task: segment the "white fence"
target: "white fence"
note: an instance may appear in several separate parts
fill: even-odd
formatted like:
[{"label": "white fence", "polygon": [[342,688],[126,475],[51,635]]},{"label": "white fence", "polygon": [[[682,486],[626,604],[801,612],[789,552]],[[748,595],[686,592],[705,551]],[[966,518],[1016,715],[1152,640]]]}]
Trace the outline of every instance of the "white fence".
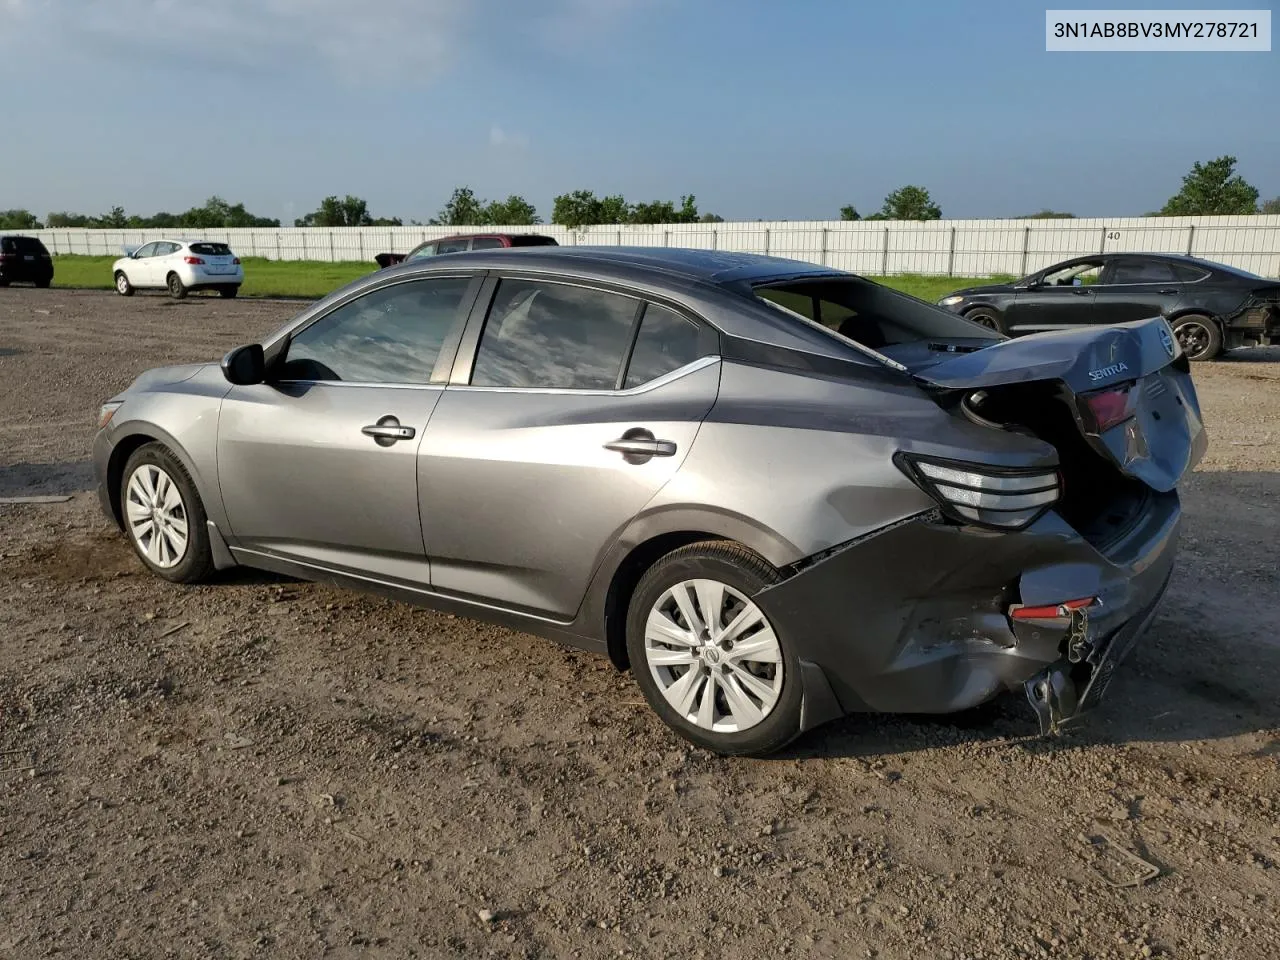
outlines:
[{"label": "white fence", "polygon": [[535,227],[261,228],[202,230],[119,230],[51,229],[36,232],[54,254],[119,255],[121,247],[164,238],[217,240],[229,243],[239,255],[282,260],[371,261],[378,252],[406,252],[424,240],[462,232],[539,232],[568,245],[674,246],[768,254],[812,262],[869,275],[908,273],[959,276],[1022,275],[1068,257],[1105,252],[1161,252],[1197,255],[1269,277],[1280,276],[1280,215],[1253,216],[1026,220],[739,222],[630,226],[595,226],[577,230],[543,224]]}]

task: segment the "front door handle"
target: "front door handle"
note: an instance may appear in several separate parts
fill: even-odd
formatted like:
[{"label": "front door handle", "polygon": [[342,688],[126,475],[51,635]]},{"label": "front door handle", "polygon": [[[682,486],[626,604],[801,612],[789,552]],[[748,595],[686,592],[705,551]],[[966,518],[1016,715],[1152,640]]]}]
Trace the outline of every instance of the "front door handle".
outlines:
[{"label": "front door handle", "polygon": [[622,454],[625,461],[631,464],[641,464],[656,456],[666,457],[673,456],[677,450],[677,446],[673,441],[656,439],[651,432],[643,428],[633,428],[625,432],[622,437],[604,444],[605,449]]},{"label": "front door handle", "polygon": [[380,418],[375,424],[362,427],[361,431],[364,435],[372,437],[379,446],[388,447],[400,440],[413,438],[416,431],[412,426],[402,426],[395,416],[389,415]]},{"label": "front door handle", "polygon": [[1179,291],[1175,289],[1162,289],[1158,291],[1158,294],[1163,295],[1176,295]]},{"label": "front door handle", "polygon": [[1079,296],[1085,296],[1089,295],[1091,291],[1086,288],[1073,288],[1073,294]]}]

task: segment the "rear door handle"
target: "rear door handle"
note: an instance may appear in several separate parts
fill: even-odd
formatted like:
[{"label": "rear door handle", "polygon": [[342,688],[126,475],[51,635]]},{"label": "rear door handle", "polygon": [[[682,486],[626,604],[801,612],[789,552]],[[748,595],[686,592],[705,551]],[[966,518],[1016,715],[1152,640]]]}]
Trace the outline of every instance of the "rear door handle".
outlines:
[{"label": "rear door handle", "polygon": [[677,451],[677,444],[668,440],[656,439],[650,431],[642,428],[634,428],[625,432],[622,437],[604,444],[605,449],[623,454],[623,459],[632,464],[643,464],[654,456],[667,457],[673,456]]},{"label": "rear door handle", "polygon": [[1179,291],[1175,289],[1162,289],[1157,292],[1161,295],[1176,295]]},{"label": "rear door handle", "polygon": [[375,442],[380,446],[388,447],[400,440],[414,438],[416,430],[412,427],[401,425],[396,417],[388,415],[380,418],[374,425],[367,425],[361,428],[362,434],[374,438]]}]

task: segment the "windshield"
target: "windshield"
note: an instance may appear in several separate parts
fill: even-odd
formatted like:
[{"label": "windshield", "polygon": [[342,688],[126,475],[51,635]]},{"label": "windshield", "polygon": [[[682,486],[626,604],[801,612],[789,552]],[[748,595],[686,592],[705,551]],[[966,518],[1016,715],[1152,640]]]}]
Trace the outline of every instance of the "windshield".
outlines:
[{"label": "windshield", "polygon": [[898,344],[929,340],[981,339],[995,341],[1005,339],[1001,334],[923,301],[859,276],[761,284],[753,290],[758,298],[797,314],[854,343],[873,350]]}]

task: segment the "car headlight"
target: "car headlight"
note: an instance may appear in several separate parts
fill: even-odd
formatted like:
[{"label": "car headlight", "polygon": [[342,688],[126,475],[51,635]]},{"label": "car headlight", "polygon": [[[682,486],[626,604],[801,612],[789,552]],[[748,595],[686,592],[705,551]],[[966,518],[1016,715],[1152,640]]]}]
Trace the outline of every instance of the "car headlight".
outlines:
[{"label": "car headlight", "polygon": [[950,306],[955,305],[963,301],[965,297],[958,295],[953,295],[942,298],[939,302],[939,306]]},{"label": "car headlight", "polygon": [[900,453],[895,459],[901,469],[923,490],[938,501],[944,512],[956,519],[998,529],[1013,530],[1025,528],[1060,499],[1061,489],[1057,470],[1052,468],[1008,469],[989,465],[918,458]]},{"label": "car headlight", "polygon": [[124,401],[115,401],[102,404],[100,408],[98,416],[98,429],[105,428]]}]

